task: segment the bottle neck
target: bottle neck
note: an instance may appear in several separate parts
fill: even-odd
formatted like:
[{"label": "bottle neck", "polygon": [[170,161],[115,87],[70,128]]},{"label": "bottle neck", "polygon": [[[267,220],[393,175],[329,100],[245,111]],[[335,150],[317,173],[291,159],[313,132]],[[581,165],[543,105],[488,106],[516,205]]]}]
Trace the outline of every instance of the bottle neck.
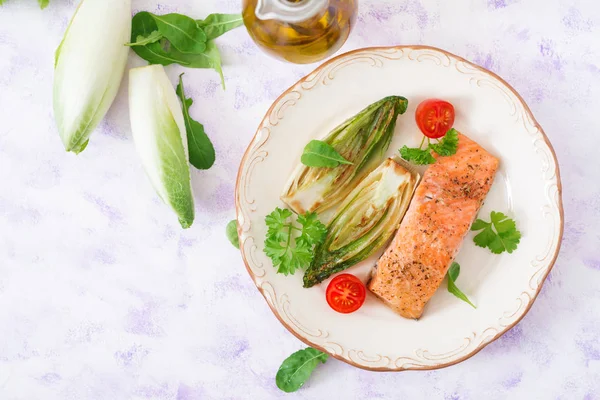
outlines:
[{"label": "bottle neck", "polygon": [[328,6],[328,0],[258,0],[255,12],[258,19],[266,20],[273,19],[289,23],[298,23],[309,19],[317,15]]}]

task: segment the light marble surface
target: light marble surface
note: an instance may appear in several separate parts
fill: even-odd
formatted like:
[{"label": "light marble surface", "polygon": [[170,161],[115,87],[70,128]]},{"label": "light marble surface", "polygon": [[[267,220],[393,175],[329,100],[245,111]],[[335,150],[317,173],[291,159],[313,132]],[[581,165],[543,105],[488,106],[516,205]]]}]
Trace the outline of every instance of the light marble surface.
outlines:
[{"label": "light marble surface", "polygon": [[[125,82],[113,107],[91,139],[89,147],[78,157],[64,152],[52,118],[51,99],[53,53],[76,5],[74,0],[51,0],[48,8],[39,11],[34,0],[9,0],[0,9],[0,328],[0,399],[268,399],[282,397],[304,399],[600,399],[600,171],[597,152],[600,147],[600,4],[593,0],[361,0],[357,26],[343,51],[371,45],[424,44],[440,47],[473,61],[501,75],[522,94],[555,146],[562,172],[566,220],[563,247],[557,263],[530,313],[512,330],[468,361],[437,372],[375,373],[359,370],[332,359],[318,369],[302,390],[286,396],[275,387],[274,376],[282,360],[303,345],[279,324],[249,278],[237,252],[223,235],[226,223],[234,217],[234,187],[238,163],[258,124],[274,98],[315,66],[288,65],[269,58],[257,49],[242,28],[218,39],[225,60],[226,92],[219,87],[218,76],[210,70],[186,70],[187,90],[195,101],[191,114],[204,124],[217,149],[217,162],[209,172],[193,171],[197,217],[193,228],[183,232],[172,213],[156,197],[136,157],[129,129]],[[134,9],[204,16],[211,12],[237,12],[239,0],[167,1],[134,0]],[[173,82],[183,69],[174,65],[167,70]],[[132,52],[129,66],[144,64]]]}]

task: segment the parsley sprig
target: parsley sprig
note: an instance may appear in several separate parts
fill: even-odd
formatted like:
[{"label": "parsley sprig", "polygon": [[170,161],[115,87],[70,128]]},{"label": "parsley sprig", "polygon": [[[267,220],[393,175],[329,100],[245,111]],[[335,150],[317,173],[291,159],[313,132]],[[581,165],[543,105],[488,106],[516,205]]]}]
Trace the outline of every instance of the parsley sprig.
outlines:
[{"label": "parsley sprig", "polygon": [[319,220],[317,214],[313,212],[299,215],[294,222],[293,213],[287,209],[276,208],[273,212],[266,216],[265,220],[268,230],[266,237],[264,249],[265,254],[270,257],[277,272],[285,275],[294,274],[297,269],[301,268],[305,268],[309,266],[313,257],[313,247],[324,239],[327,229]]},{"label": "parsley sprig", "polygon": [[435,163],[436,160],[431,153],[432,150],[441,156],[449,156],[456,153],[458,145],[458,132],[452,128],[446,134],[442,139],[437,142],[432,143],[428,137],[427,140],[427,145],[424,149],[423,147],[426,137],[424,136],[419,148],[409,148],[405,145],[400,150],[400,154],[402,158],[417,165],[426,165]]},{"label": "parsley sprig", "polygon": [[482,231],[473,238],[475,244],[480,247],[487,247],[493,254],[500,254],[504,252],[512,253],[520,242],[521,232],[517,230],[515,221],[509,218],[504,213],[492,211],[490,215],[491,222],[487,222],[480,219],[475,221],[471,228],[472,231]]}]

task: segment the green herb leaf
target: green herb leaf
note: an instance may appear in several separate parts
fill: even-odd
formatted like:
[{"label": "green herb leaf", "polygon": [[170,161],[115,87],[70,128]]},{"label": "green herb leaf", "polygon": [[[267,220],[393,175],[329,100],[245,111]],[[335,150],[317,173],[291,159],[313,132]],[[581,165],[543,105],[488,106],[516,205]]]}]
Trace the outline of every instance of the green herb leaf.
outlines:
[{"label": "green herb leaf", "polygon": [[[286,209],[276,208],[272,213],[266,216],[265,221],[268,229],[264,246],[264,251],[267,256],[271,258],[273,264],[277,269],[277,273],[281,273],[286,275],[294,274],[297,269],[308,267],[312,261],[313,255],[313,247],[322,240],[326,232],[326,228],[318,219],[315,213],[308,213],[297,217],[297,222],[300,227],[294,224],[292,211]],[[294,235],[295,232],[300,232],[300,235]]]},{"label": "green herb leaf", "polygon": [[197,25],[204,30],[208,40],[214,39],[229,31],[234,29],[244,24],[243,19],[241,14],[211,14],[203,20],[197,20]]},{"label": "green herb leaf", "polygon": [[215,70],[219,74],[221,82],[223,89],[225,89],[225,84],[224,77],[222,69],[222,63],[220,53],[214,41],[207,42],[207,47],[204,53],[196,55],[194,58],[189,58],[190,63],[189,67],[198,68],[211,68]]},{"label": "green herb leaf", "polygon": [[49,0],[38,0],[38,2],[40,6],[41,9],[43,9],[47,7],[49,3]]},{"label": "green herb leaf", "polygon": [[512,253],[517,247],[520,242],[521,234],[517,229],[515,221],[509,218],[502,213],[492,211],[490,215],[491,222],[487,222],[480,219],[476,220],[470,229],[473,231],[482,231],[473,238],[475,244],[480,247],[487,247],[493,254],[500,254],[504,252]]},{"label": "green herb leaf", "polygon": [[347,160],[336,151],[334,147],[327,143],[320,140],[311,140],[305,147],[301,158],[301,162],[308,167],[322,167],[333,168],[343,164],[352,165],[353,163]]},{"label": "green herb leaf", "polygon": [[309,347],[294,353],[283,361],[276,375],[276,381],[277,387],[283,391],[288,393],[297,391],[310,377],[315,368],[321,363],[325,363],[328,359],[328,355],[318,350]]},{"label": "green herb leaf", "polygon": [[480,219],[477,219],[473,224],[471,228],[472,231],[475,231],[483,229],[491,225],[491,223],[486,222]]},{"label": "green herb leaf", "polygon": [[158,30],[155,30],[149,35],[145,37],[141,35],[138,35],[135,42],[131,43],[127,43],[126,46],[144,46],[148,44],[156,42],[164,37],[163,36]]},{"label": "green herb leaf", "polygon": [[470,305],[474,308],[477,308],[460,289],[456,286],[455,281],[457,280],[460,273],[460,266],[457,262],[453,262],[448,272],[448,290],[449,292]]},{"label": "green herb leaf", "polygon": [[237,230],[237,222],[236,220],[232,220],[227,224],[226,229],[226,236],[233,246],[239,249],[240,247],[239,242],[239,238]]},{"label": "green herb leaf", "polygon": [[426,165],[435,163],[435,159],[430,153],[429,149],[423,150],[419,148],[408,148],[407,146],[403,146],[400,150],[400,154],[402,158],[413,163],[417,165]]},{"label": "green herb leaf", "polygon": [[312,212],[310,213],[306,213],[297,217],[297,222],[302,225],[302,229],[301,234],[298,239],[298,241],[303,243],[303,245],[310,246],[320,243],[324,238],[327,232],[327,229],[319,220],[316,212]]},{"label": "green herb leaf", "polygon": [[164,15],[152,15],[161,34],[176,48],[183,53],[202,54],[206,49],[207,36],[198,25],[195,20],[182,14],[173,13]]},{"label": "green herb leaf", "polygon": [[400,154],[402,158],[417,165],[426,165],[435,163],[436,160],[431,153],[432,150],[441,156],[450,156],[456,153],[459,139],[458,136],[458,132],[454,129],[450,129],[443,138],[436,143],[429,143],[425,149],[420,148],[424,145],[423,141],[419,148],[408,148],[407,146],[403,146],[400,150]]},{"label": "green herb leaf", "polygon": [[186,97],[184,89],[182,77],[184,74],[179,75],[179,83],[176,92],[182,103],[183,112],[186,129],[190,163],[195,167],[199,169],[208,169],[215,163],[215,151],[213,145],[205,132],[202,124],[192,119],[189,113],[189,108],[193,103],[192,99]]},{"label": "green herb leaf", "polygon": [[[197,54],[187,53],[179,51],[165,36],[158,41],[141,46],[131,46],[136,54],[151,64],[158,64],[166,66],[175,63],[190,68],[211,68],[216,70],[219,74],[222,86],[225,87],[219,50],[213,41],[206,42],[206,49],[201,53]],[[153,36],[153,32],[158,30],[158,26],[153,15],[147,12],[139,12],[132,18],[132,26],[131,43],[137,42],[139,37],[147,38]]]},{"label": "green herb leaf", "polygon": [[453,155],[456,153],[458,145],[458,132],[452,128],[446,134],[438,143],[433,143],[429,144],[429,148],[430,148],[434,151],[441,156],[448,156]]}]

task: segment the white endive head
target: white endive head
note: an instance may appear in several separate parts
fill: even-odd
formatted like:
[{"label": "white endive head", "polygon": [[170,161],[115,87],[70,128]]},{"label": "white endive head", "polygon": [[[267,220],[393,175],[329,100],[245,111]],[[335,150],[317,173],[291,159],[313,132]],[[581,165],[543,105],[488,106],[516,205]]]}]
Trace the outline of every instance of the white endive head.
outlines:
[{"label": "white endive head", "polygon": [[136,148],[146,172],[157,193],[165,203],[171,206],[177,215],[183,228],[188,228],[194,221],[194,203],[192,193],[188,154],[186,130],[183,112],[174,88],[161,65],[151,65],[144,67],[131,69],[129,77],[129,102],[132,133]]},{"label": "white endive head", "polygon": [[131,33],[131,0],[82,0],[75,13],[56,52],[53,97],[54,113],[60,135],[66,150],[79,153],[86,147],[91,133],[106,114],[118,91],[126,65],[129,48],[124,44],[129,42]]}]

